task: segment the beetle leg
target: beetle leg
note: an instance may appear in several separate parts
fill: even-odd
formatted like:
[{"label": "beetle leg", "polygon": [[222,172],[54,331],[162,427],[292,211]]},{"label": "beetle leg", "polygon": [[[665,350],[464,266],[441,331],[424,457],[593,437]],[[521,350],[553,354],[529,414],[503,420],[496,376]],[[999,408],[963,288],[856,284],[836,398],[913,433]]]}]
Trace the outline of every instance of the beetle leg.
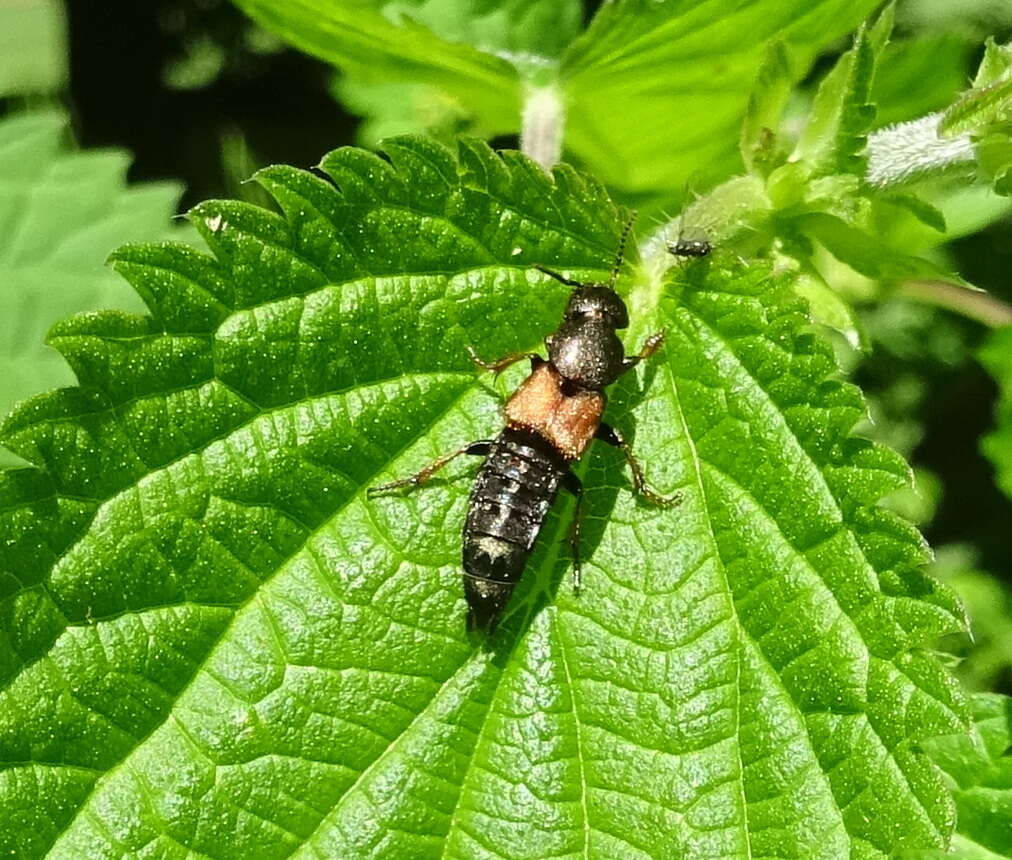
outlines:
[{"label": "beetle leg", "polygon": [[492,440],[479,440],[437,459],[412,476],[368,488],[366,497],[371,498],[380,493],[406,486],[415,487],[425,484],[433,475],[457,457],[463,454],[485,456],[490,452]]},{"label": "beetle leg", "polygon": [[575,497],[575,508],[570,527],[570,541],[573,559],[573,588],[574,594],[579,595],[582,587],[582,573],[580,549],[580,539],[582,520],[583,487],[579,477],[571,472],[567,472],[563,479],[562,486]]},{"label": "beetle leg", "polygon": [[542,357],[535,353],[512,353],[504,357],[492,362],[487,362],[479,357],[473,346],[467,345],[466,348],[471,359],[475,364],[484,369],[493,372],[497,375],[505,369],[513,364],[526,358],[531,361],[532,371],[545,361]]},{"label": "beetle leg", "polygon": [[632,472],[634,489],[636,493],[642,496],[652,504],[662,507],[674,506],[681,503],[681,493],[676,493],[671,496],[662,496],[650,488],[647,484],[640,465],[627,442],[617,430],[609,425],[602,422],[596,432],[596,438],[621,449]]},{"label": "beetle leg", "polygon": [[650,358],[662,346],[665,336],[665,331],[661,330],[648,337],[645,342],[639,353],[633,356],[627,356],[623,361],[623,366],[625,370],[631,369],[641,361]]}]

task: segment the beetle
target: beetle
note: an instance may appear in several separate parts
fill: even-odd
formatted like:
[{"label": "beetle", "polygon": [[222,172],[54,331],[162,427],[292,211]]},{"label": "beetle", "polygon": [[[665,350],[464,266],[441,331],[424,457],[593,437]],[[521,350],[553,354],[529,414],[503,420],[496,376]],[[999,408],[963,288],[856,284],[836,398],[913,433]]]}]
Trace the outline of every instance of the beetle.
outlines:
[{"label": "beetle", "polygon": [[493,632],[525,567],[546,516],[561,486],[577,498],[570,533],[573,561],[573,588],[579,594],[581,583],[580,535],[583,489],[578,476],[569,470],[595,438],[621,449],[630,468],[635,492],[653,504],[665,507],[679,503],[680,495],[663,496],[648,487],[641,467],[621,433],[601,420],[606,403],[605,388],[626,372],[655,353],[663,343],[664,331],[649,336],[638,354],[627,356],[616,331],[628,327],[628,310],[615,288],[632,219],[626,223],[608,284],[577,281],[539,264],[536,269],[572,288],[559,328],[545,339],[548,359],[536,353],[515,353],[492,362],[484,361],[468,346],[472,360],[483,369],[496,373],[525,358],[530,361],[530,373],[505,404],[505,427],[496,438],[475,441],[434,461],[414,475],[369,488],[368,497],[398,488],[420,486],[455,458],[463,454],[485,457],[474,481],[463,531],[463,567],[468,629]]}]

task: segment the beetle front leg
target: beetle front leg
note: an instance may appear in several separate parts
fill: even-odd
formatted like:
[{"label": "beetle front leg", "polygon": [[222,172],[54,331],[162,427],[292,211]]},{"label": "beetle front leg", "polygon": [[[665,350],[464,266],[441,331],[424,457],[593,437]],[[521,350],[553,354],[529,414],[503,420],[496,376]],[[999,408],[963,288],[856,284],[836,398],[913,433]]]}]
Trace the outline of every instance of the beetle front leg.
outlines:
[{"label": "beetle front leg", "polygon": [[640,495],[652,504],[662,507],[671,507],[680,504],[682,500],[681,493],[676,493],[670,496],[662,496],[648,486],[639,463],[628,444],[619,432],[614,428],[602,422],[596,432],[596,438],[621,449],[632,472],[634,489],[636,493]]},{"label": "beetle front leg", "polygon": [[639,353],[633,356],[627,356],[623,361],[624,370],[630,369],[638,364],[639,362],[649,358],[657,352],[663,344],[665,336],[665,331],[661,330],[648,337],[645,342]]},{"label": "beetle front leg", "polygon": [[513,353],[492,362],[487,362],[479,357],[473,346],[467,345],[466,349],[472,361],[481,368],[498,374],[513,364],[526,358],[530,360],[532,371],[546,361],[536,353]]}]

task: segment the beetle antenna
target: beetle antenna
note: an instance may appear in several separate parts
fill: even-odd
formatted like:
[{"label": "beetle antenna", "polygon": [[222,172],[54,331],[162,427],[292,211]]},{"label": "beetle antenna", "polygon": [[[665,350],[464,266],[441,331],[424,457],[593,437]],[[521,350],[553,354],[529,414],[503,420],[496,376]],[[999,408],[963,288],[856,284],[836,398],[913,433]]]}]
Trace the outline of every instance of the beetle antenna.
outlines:
[{"label": "beetle antenna", "polygon": [[610,276],[608,285],[610,289],[614,290],[617,279],[624,257],[624,251],[627,240],[637,216],[637,212],[633,210],[630,215],[625,224],[622,232],[618,249],[613,267]]}]

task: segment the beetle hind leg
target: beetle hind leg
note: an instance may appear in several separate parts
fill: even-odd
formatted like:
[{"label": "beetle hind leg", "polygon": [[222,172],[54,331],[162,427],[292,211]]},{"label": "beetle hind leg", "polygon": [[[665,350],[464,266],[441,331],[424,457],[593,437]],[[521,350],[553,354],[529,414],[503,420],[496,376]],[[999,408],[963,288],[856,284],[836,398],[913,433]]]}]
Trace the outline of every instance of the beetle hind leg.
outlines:
[{"label": "beetle hind leg", "polygon": [[582,589],[582,571],[580,547],[580,541],[582,522],[583,485],[579,478],[573,472],[568,472],[563,479],[562,486],[575,497],[575,507],[573,517],[571,521],[569,537],[573,561],[573,591],[575,595],[579,595]]},{"label": "beetle hind leg", "polygon": [[372,498],[377,495],[385,492],[403,487],[415,487],[425,484],[433,475],[459,456],[463,454],[482,456],[488,455],[492,444],[491,440],[479,440],[437,459],[413,475],[387,483],[373,486],[367,489],[367,497]]},{"label": "beetle hind leg", "polygon": [[622,451],[631,470],[635,492],[653,505],[660,507],[672,507],[681,503],[682,499],[681,493],[675,493],[670,496],[661,495],[648,486],[642,468],[627,442],[616,429],[602,422],[599,426],[595,436]]}]

